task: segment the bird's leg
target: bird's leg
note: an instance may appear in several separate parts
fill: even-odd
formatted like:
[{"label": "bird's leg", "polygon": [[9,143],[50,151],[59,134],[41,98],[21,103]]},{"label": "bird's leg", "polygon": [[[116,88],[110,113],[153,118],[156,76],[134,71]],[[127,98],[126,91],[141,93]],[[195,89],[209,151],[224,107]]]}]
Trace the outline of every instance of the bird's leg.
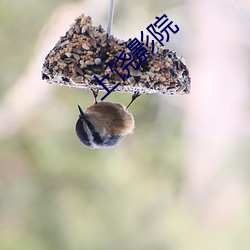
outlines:
[{"label": "bird's leg", "polygon": [[135,92],[132,96],[132,98],[129,104],[127,105],[126,110],[130,107],[133,102],[140,96],[142,95],[137,91],[138,92]]},{"label": "bird's leg", "polygon": [[98,103],[97,100],[99,90],[97,90],[99,89],[95,90],[91,88],[91,90],[93,94],[95,102],[96,105]]}]

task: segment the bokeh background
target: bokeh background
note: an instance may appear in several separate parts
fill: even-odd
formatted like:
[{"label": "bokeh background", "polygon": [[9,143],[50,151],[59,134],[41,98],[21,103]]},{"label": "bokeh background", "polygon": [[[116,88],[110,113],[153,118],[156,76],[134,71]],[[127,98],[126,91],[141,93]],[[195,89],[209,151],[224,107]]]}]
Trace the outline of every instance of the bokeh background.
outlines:
[{"label": "bokeh background", "polygon": [[[91,15],[96,25],[101,24],[106,27],[109,0],[87,0],[83,1],[57,0],[1,0],[0,7],[0,250],[108,250],[112,249],[127,250],[223,250],[250,250],[250,80],[250,2],[246,0],[156,0],[117,0],[112,34],[123,39],[138,36],[159,15],[165,13],[181,28],[178,33],[170,36],[170,41],[166,46],[184,57],[189,68],[192,79],[192,90],[189,96],[171,96],[149,95],[140,97],[130,109],[136,119],[136,128],[134,134],[126,138],[116,149],[91,150],[82,146],[75,135],[74,128],[78,113],[76,104],[86,107],[93,103],[91,92],[72,88],[52,86],[41,80],[41,69],[44,58],[60,36],[64,34],[76,17],[82,13]],[[107,99],[127,105],[130,95],[113,93]]]}]

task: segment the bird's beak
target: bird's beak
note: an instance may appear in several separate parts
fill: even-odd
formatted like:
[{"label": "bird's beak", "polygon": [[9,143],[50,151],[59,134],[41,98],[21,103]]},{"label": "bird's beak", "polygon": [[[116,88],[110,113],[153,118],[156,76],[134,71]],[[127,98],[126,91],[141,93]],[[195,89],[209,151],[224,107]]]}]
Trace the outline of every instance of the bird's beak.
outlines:
[{"label": "bird's beak", "polygon": [[86,118],[85,114],[79,105],[78,104],[78,109],[80,114],[80,118]]}]

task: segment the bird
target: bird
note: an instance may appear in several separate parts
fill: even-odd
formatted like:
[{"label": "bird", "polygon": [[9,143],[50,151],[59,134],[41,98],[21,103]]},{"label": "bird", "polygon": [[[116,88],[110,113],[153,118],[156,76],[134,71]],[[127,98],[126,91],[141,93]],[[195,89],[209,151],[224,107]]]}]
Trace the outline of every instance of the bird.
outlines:
[{"label": "bird", "polygon": [[125,137],[133,132],[135,125],[134,117],[128,110],[129,106],[141,95],[137,92],[132,96],[132,100],[126,107],[121,104],[105,101],[97,102],[98,91],[91,90],[94,96],[95,100],[94,104],[87,108],[84,112],[78,104],[79,116],[75,126],[76,134],[83,145],[91,149],[110,148],[117,146],[121,141]]}]

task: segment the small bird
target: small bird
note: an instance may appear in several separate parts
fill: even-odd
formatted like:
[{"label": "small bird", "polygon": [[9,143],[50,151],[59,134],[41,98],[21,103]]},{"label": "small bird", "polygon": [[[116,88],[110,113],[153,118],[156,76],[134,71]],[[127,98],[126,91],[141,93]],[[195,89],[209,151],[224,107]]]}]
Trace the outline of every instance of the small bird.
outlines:
[{"label": "small bird", "polygon": [[96,99],[98,94],[99,93],[92,90],[95,99],[95,103],[86,109],[85,113],[79,105],[78,106],[79,112],[80,114],[75,127],[77,136],[84,145],[92,149],[105,148],[110,148],[118,145],[121,140],[127,135],[132,133],[134,128],[134,119],[131,113],[128,112],[127,109],[140,94],[136,93],[132,96],[132,99],[127,108],[122,105],[118,103],[107,102],[103,101],[98,103]]}]

